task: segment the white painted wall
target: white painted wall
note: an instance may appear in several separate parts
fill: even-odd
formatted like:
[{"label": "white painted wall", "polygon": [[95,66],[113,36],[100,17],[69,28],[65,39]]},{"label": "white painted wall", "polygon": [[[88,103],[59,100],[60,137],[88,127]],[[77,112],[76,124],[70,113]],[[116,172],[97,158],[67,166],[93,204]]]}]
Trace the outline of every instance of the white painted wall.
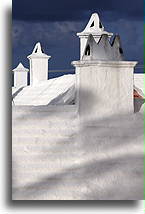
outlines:
[{"label": "white painted wall", "polygon": [[40,58],[42,57],[35,58],[31,57],[33,58],[30,58],[30,85],[35,85],[41,81],[44,81],[48,79],[48,58],[42,58],[44,57]]},{"label": "white painted wall", "polygon": [[77,102],[79,110],[79,115],[82,122],[86,121],[87,123],[91,122],[95,119],[93,118],[102,119],[107,116],[116,115],[114,114],[132,113],[134,112],[133,99],[133,73],[134,67],[137,62],[117,61],[119,62],[111,61],[87,61],[81,60],[83,61],[78,61],[71,63],[76,67],[77,89]]},{"label": "white painted wall", "polygon": [[14,87],[23,87],[27,86],[27,79],[28,73],[26,72],[14,72]]}]

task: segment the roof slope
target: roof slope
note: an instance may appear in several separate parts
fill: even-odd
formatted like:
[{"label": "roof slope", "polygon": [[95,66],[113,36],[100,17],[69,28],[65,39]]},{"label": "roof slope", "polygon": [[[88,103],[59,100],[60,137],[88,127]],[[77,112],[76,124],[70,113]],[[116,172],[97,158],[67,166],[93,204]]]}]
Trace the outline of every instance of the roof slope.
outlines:
[{"label": "roof slope", "polygon": [[[76,94],[75,85],[75,76],[74,74],[70,74],[68,75],[64,75],[60,77],[44,81],[40,83],[36,86],[29,86],[22,88],[17,88],[13,87],[12,89],[13,99],[13,104],[18,105],[30,105],[34,106],[47,105],[60,105],[73,104],[75,100],[75,92]],[[144,93],[144,74],[134,74],[134,89],[138,95],[139,96],[143,98],[145,98]]]},{"label": "roof slope", "polygon": [[[18,90],[15,88],[12,89],[13,97],[13,104],[16,105],[32,105],[34,106],[56,104],[56,105],[73,104],[75,97],[75,86],[74,88],[75,80],[75,75],[65,75],[60,77],[44,81],[40,83],[35,86],[29,86],[25,87],[20,90],[20,88],[18,88]],[[19,89],[19,91],[21,92],[17,93]]]}]

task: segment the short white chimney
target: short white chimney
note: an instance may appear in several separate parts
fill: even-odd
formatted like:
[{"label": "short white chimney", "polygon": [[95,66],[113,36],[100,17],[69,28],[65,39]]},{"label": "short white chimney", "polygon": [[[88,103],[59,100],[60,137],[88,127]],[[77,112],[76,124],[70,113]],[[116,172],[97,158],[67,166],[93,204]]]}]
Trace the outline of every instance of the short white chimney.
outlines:
[{"label": "short white chimney", "polygon": [[41,44],[38,42],[35,46],[33,51],[32,54],[27,57],[29,59],[30,63],[30,85],[35,85],[41,81],[44,81],[48,79],[48,60],[49,60],[51,56],[46,55],[43,51],[41,47]]},{"label": "short white chimney", "polygon": [[19,63],[17,67],[11,71],[15,72],[14,73],[14,87],[23,87],[27,86],[27,82],[28,74],[29,69],[25,68],[22,63]]},{"label": "short white chimney", "polygon": [[86,46],[87,41],[90,34],[94,37],[95,41],[98,42],[103,34],[107,34],[109,39],[112,35],[113,37],[113,33],[110,33],[104,30],[104,27],[100,20],[98,15],[97,13],[93,13],[91,16],[91,17],[87,25],[83,31],[79,33],[77,33],[77,37],[78,35],[80,39],[80,59],[81,59],[84,52],[84,50]]}]

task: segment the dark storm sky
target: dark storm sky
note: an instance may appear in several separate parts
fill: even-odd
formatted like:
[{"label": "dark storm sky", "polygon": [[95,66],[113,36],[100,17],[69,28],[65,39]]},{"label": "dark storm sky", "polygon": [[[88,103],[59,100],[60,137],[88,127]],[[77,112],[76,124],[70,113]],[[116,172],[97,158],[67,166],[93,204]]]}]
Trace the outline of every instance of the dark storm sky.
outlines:
[{"label": "dark storm sky", "polygon": [[28,61],[26,56],[30,54],[32,51],[36,42],[40,41],[46,54],[53,56],[50,61],[50,69],[64,69],[71,68],[71,61],[79,59],[79,39],[76,35],[77,32],[81,32],[85,27],[92,13],[95,12],[99,13],[101,20],[107,31],[119,34],[121,37],[123,47],[126,60],[138,60],[143,65],[143,0],[77,0],[50,0],[13,0],[13,69],[21,61],[28,68]]}]

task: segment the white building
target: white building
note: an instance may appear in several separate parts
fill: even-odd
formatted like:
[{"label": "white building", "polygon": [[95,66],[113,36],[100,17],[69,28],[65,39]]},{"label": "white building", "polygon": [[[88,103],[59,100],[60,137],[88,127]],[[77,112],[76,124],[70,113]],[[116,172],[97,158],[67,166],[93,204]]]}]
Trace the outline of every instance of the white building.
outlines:
[{"label": "white building", "polygon": [[[82,56],[80,60],[72,63],[76,69],[76,75],[66,75],[53,79],[47,80],[48,66],[48,61],[49,57],[42,52],[39,42],[35,47],[33,53],[28,57],[30,61],[31,85],[20,89],[14,88],[12,115],[12,200],[121,200],[142,200],[144,179],[143,173],[144,151],[144,126],[143,113],[131,114],[126,115],[126,113],[133,113],[133,70],[137,62],[132,62],[124,61],[123,57],[123,53],[119,37],[115,37],[113,43],[110,43],[110,34],[100,34],[105,31],[100,23],[100,30],[95,38],[92,33],[88,33],[85,43],[83,43]],[[144,88],[143,76],[138,77],[134,84],[139,88]],[[99,20],[95,19],[91,24],[91,28],[99,24]],[[73,103],[77,92],[76,105],[68,105]],[[75,80],[77,80],[77,84],[75,88]],[[97,35],[100,39],[97,42]],[[86,122],[81,125],[80,122]]]},{"label": "white building", "polygon": [[[85,29],[82,33],[78,33],[80,36],[80,43],[82,42],[84,37],[80,35],[86,35],[83,45],[83,52],[80,47],[82,56],[80,61],[74,62],[72,63],[76,68],[76,75],[70,75],[48,81],[48,61],[50,57],[43,52],[40,42],[36,44],[32,54],[28,56],[30,63],[30,86],[26,87],[14,97],[15,105],[49,105],[53,103],[57,105],[74,103],[76,93],[77,95],[76,102],[81,110],[81,105],[83,110],[88,109],[90,112],[90,107],[94,109],[94,113],[92,109],[92,115],[98,114],[101,118],[106,112],[106,114],[124,111],[133,112],[133,70],[137,62],[128,62],[124,61],[123,52],[119,36],[115,36],[112,43],[110,41],[110,37],[114,34],[105,31],[103,25],[100,21],[98,14],[92,14],[91,18]],[[22,73],[15,72],[15,77],[18,81],[15,81],[15,86],[28,86],[24,80],[27,80],[27,72],[25,72],[23,77]],[[88,93],[88,99],[92,94],[93,100],[84,99],[84,93]],[[19,71],[19,68],[23,65],[19,65],[15,70]],[[13,93],[15,93],[17,89],[13,88]],[[139,88],[138,83],[134,85]],[[138,75],[134,75],[135,80]],[[75,78],[77,83],[75,85]],[[23,70],[25,70],[23,66]]]}]

